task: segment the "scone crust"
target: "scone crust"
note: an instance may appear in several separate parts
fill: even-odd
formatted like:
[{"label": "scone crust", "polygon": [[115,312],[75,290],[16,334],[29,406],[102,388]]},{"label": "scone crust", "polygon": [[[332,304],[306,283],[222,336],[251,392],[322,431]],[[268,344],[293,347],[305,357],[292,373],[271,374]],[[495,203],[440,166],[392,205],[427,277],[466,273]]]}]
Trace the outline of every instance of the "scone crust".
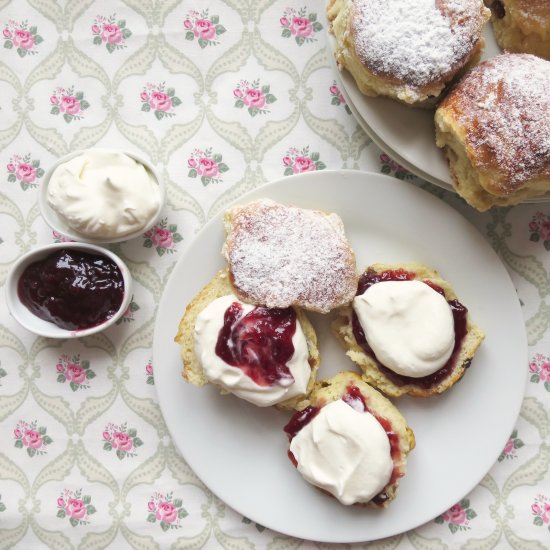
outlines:
[{"label": "scone crust", "polygon": [[486,0],[486,4],[491,7],[493,12],[491,20],[497,42],[501,48],[507,51],[517,53],[530,53],[550,60],[550,3],[546,0],[501,0],[497,1],[491,0]]},{"label": "scone crust", "polygon": [[370,412],[389,421],[394,431],[399,436],[399,456],[394,459],[394,466],[401,473],[394,483],[389,483],[383,490],[388,498],[382,503],[371,502],[364,504],[357,504],[357,506],[366,506],[374,508],[386,508],[394,499],[398,490],[399,480],[406,472],[407,455],[415,446],[415,436],[404,417],[391,401],[367,383],[366,378],[357,373],[349,371],[343,371],[328,379],[317,381],[307,401],[303,403],[301,409],[306,406],[321,407],[331,402],[342,398],[350,386],[356,386],[363,396]]},{"label": "scone crust", "polygon": [[[390,47],[382,42],[392,53],[408,47],[410,54],[399,64],[399,54],[385,55],[383,50],[373,46],[374,40],[365,32],[364,17],[371,15],[372,5],[376,3],[371,0],[330,0],[327,7],[327,16],[336,41],[335,57],[339,67],[347,69],[354,78],[360,91],[367,96],[386,96],[415,107],[432,108],[449,83],[479,62],[484,46],[483,29],[490,16],[490,11],[484,7],[482,0],[464,0],[461,5],[465,11],[461,13],[454,13],[455,5],[444,1],[436,3],[439,10],[449,17],[451,33],[447,39],[441,39],[441,44],[433,44],[434,36],[425,39],[434,48],[419,59],[411,59],[413,54],[420,51],[423,44],[420,38],[418,44],[403,43],[409,39],[404,31]],[[449,40],[454,41],[453,53],[445,67],[441,68],[439,58],[432,53],[447,47]],[[430,22],[414,21],[418,33],[431,33]],[[382,36],[391,32],[391,28],[384,29],[382,23],[373,27],[379,29]],[[405,18],[400,12],[397,20]],[[392,27],[399,23],[393,22]]]},{"label": "scone crust", "polygon": [[[361,345],[357,341],[352,330],[352,307],[348,306],[340,309],[337,316],[331,325],[333,332],[341,344],[346,350],[346,354],[363,370],[365,380],[370,384],[387,395],[393,397],[398,397],[402,395],[409,395],[417,397],[427,397],[441,393],[452,387],[457,381],[461,379],[484,338],[484,333],[478,326],[474,324],[469,313],[467,315],[467,332],[460,346],[460,350],[456,360],[456,364],[450,375],[435,385],[428,388],[412,383],[397,385],[379,368],[381,365],[374,355],[367,354]],[[401,269],[414,274],[414,280],[429,281],[443,289],[447,301],[458,299],[450,283],[441,278],[438,272],[420,263],[408,263],[404,264],[373,264],[367,268],[379,273]]]},{"label": "scone crust", "polygon": [[[183,364],[182,376],[186,381],[198,386],[203,386],[209,382],[196,355],[194,339],[196,319],[200,312],[216,299],[233,293],[233,289],[230,283],[228,269],[223,269],[206,285],[188,305],[178,327],[178,331],[174,339],[180,346],[180,353]],[[311,373],[306,395],[308,394],[313,386],[320,363],[320,358],[315,330],[306,316],[300,309],[296,308],[297,320],[305,335],[308,348]],[[284,410],[292,410],[299,406],[306,396],[299,396],[279,403],[274,407]],[[220,388],[222,394],[227,392]]]},{"label": "scone crust", "polygon": [[436,144],[445,149],[456,190],[470,205],[481,211],[497,206],[513,205],[550,191],[550,72],[550,62],[528,54],[502,54],[480,64],[467,74],[451,91],[440,104],[435,112]]},{"label": "scone crust", "polygon": [[226,237],[222,252],[229,265],[230,281],[237,296],[246,302],[273,307],[283,308],[293,306],[324,313],[349,302],[353,297],[357,283],[355,254],[346,237],[342,220],[337,214],[284,205],[269,199],[260,199],[228,210],[224,216]]}]

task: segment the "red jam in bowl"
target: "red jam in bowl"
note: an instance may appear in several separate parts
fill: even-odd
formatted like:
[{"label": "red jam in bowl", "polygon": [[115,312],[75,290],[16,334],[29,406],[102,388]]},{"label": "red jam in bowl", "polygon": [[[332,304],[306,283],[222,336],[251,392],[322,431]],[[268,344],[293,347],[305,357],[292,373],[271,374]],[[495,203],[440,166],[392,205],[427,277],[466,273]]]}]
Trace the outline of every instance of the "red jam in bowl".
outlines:
[{"label": "red jam in bowl", "polygon": [[106,256],[90,254],[76,249],[62,249],[54,252],[44,259],[30,265],[25,269],[18,282],[18,296],[22,303],[35,315],[60,327],[69,330],[82,330],[100,325],[112,317],[120,308],[124,295],[124,284],[122,272],[113,260]]}]

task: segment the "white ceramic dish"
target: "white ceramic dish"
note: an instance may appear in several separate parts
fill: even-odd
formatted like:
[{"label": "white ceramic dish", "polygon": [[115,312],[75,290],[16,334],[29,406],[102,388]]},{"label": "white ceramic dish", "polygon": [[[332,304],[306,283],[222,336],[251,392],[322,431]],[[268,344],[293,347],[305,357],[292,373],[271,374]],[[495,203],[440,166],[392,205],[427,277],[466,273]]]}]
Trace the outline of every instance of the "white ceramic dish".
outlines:
[{"label": "white ceramic dish", "polygon": [[165,187],[161,179],[158,175],[153,165],[145,159],[133,152],[124,150],[120,151],[144,165],[148,171],[152,174],[159,187],[160,196],[159,205],[153,216],[142,229],[121,237],[115,238],[93,238],[82,234],[69,227],[66,223],[49,204],[47,198],[47,192],[50,178],[57,167],[61,164],[88,151],[86,150],[78,150],[70,153],[58,159],[56,163],[46,172],[43,183],[40,188],[39,193],[39,207],[42,215],[47,223],[52,229],[65,236],[75,241],[84,242],[94,244],[103,244],[127,241],[140,236],[153,227],[160,217],[165,201]]},{"label": "white ceramic dish", "polygon": [[[408,474],[403,478],[399,494],[388,510],[380,511],[344,506],[311,487],[298,474],[286,456],[287,441],[282,429],[290,416],[273,409],[259,409],[232,396],[222,396],[212,387],[197,388],[182,381],[179,349],[173,340],[186,305],[224,264],[220,252],[223,240],[222,215],[211,220],[182,254],[171,275],[159,306],[153,344],[156,386],[162,412],[175,443],[192,469],[215,494],[243,515],[267,527],[298,538],[331,542],[357,542],[387,537],[412,529],[442,513],[475,487],[497,459],[514,426],[522,400],[526,378],[527,348],[524,325],[516,290],[498,256],[474,228],[454,210],[427,192],[382,175],[353,171],[321,171],[286,178],[260,188],[240,198],[240,203],[263,196],[289,204],[339,213],[356,253],[359,270],[371,263],[421,261],[438,269],[453,285],[457,293],[487,336],[464,379],[444,395],[428,399],[401,398],[395,401],[416,433],[417,447],[409,457]],[[330,316],[311,315],[318,334],[322,356],[320,375],[325,377],[346,369],[357,370],[339,347],[329,329]]]},{"label": "white ceramic dish", "polygon": [[[425,180],[443,188],[455,192],[446,159],[442,150],[435,145],[435,130],[432,110],[417,109],[411,108],[390,99],[379,97],[368,97],[361,93],[352,75],[347,70],[339,71],[334,56],[336,41],[333,35],[327,30],[328,57],[341,86],[341,90],[354,116],[365,132],[378,146],[404,167]],[[481,59],[488,59],[501,53],[489,23],[484,30],[485,49]],[[550,194],[525,201],[531,203],[546,202],[550,201]]]},{"label": "white ceramic dish", "polygon": [[[102,331],[110,327],[124,314],[130,303],[132,295],[132,279],[129,269],[119,257],[107,249],[88,243],[63,242],[46,245],[35,249],[21,256],[12,267],[7,278],[5,288],[6,303],[11,314],[24,328],[38,335],[53,338],[64,339],[85,337]],[[80,330],[69,330],[59,327],[53,323],[42,319],[33,314],[20,300],[18,296],[18,282],[25,269],[31,264],[43,259],[58,249],[75,249],[91,254],[106,256],[116,263],[122,274],[124,282],[124,296],[120,307],[115,315],[100,325]]]}]

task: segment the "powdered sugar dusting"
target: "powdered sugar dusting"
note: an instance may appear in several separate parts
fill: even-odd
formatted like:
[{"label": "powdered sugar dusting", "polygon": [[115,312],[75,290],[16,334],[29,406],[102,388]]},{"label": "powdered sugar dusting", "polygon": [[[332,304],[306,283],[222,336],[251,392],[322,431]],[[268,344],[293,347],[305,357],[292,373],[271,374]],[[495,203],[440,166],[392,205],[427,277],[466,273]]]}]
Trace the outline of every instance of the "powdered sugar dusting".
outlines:
[{"label": "powdered sugar dusting", "polygon": [[412,86],[423,86],[440,80],[453,73],[458,65],[468,58],[480,36],[485,19],[481,16],[482,4],[480,0],[354,0],[355,9],[352,26],[356,50],[361,62],[368,66],[372,72],[393,77]]},{"label": "powdered sugar dusting", "polygon": [[295,305],[322,312],[326,312],[352,300],[357,287],[355,256],[347,241],[340,218],[336,214],[327,215],[321,212],[282,205],[268,199],[264,199],[233,209],[230,213],[231,228],[226,239],[223,252],[228,261],[236,291],[243,299],[271,307],[285,307]]},{"label": "powdered sugar dusting", "polygon": [[481,64],[467,75],[448,99],[468,137],[469,145],[474,151],[479,163],[494,169],[495,165],[505,174],[505,191],[512,192],[527,180],[541,175],[550,176],[550,62],[529,54],[503,54]]}]

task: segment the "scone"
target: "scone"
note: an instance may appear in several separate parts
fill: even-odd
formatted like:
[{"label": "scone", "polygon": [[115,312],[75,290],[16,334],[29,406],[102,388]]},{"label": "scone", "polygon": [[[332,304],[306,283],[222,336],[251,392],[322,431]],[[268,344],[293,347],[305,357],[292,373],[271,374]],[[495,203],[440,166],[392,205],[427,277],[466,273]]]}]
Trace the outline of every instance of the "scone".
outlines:
[{"label": "scone", "polygon": [[413,396],[425,397],[444,392],[454,385],[465,373],[484,337],[483,331],[473,323],[467,310],[458,300],[450,284],[435,271],[419,263],[396,265],[375,264],[369,267],[360,278],[356,296],[351,306],[342,308],[332,325],[333,332],[347,351],[347,355],[363,370],[366,381],[387,395],[396,397],[406,394]]},{"label": "scone", "polygon": [[355,255],[345,235],[342,221],[337,215],[280,204],[268,199],[260,199],[242,206],[235,207],[225,213],[226,238],[222,252],[228,262],[232,285],[237,296],[247,302],[273,307],[283,308],[294,306],[323,313],[348,302],[353,298],[357,282]]},{"label": "scone", "polygon": [[317,382],[304,409],[295,413],[284,429],[290,440],[289,458],[307,481],[335,497],[344,505],[359,505],[381,508],[387,507],[396,495],[400,479],[406,472],[407,455],[415,447],[415,438],[405,419],[389,400],[366,383],[358,373],[342,372],[329,379]]},{"label": "scone", "polygon": [[275,406],[281,409],[294,409],[309,392],[314,383],[320,360],[314,328],[302,311],[294,308],[268,308],[242,303],[233,293],[227,270],[222,270],[201,291],[187,307],[174,340],[180,344],[184,379],[197,386],[202,386],[210,382],[216,385],[225,393],[231,393],[258,406]]},{"label": "scone", "polygon": [[370,96],[386,96],[416,107],[433,107],[450,82],[479,61],[484,46],[483,29],[490,16],[490,12],[480,0],[329,0],[327,14],[336,42],[335,55],[338,66],[347,69],[354,78],[361,93]]},{"label": "scone", "polygon": [[502,54],[482,63],[473,69],[454,87],[440,104],[435,112],[436,144],[445,150],[456,191],[471,205],[481,211],[497,206],[513,205],[550,191],[550,62],[529,54]]},{"label": "scone", "polygon": [[496,39],[501,48],[507,51],[517,53],[530,53],[550,60],[550,2],[546,0],[486,0],[486,4],[492,9],[492,23]]}]

